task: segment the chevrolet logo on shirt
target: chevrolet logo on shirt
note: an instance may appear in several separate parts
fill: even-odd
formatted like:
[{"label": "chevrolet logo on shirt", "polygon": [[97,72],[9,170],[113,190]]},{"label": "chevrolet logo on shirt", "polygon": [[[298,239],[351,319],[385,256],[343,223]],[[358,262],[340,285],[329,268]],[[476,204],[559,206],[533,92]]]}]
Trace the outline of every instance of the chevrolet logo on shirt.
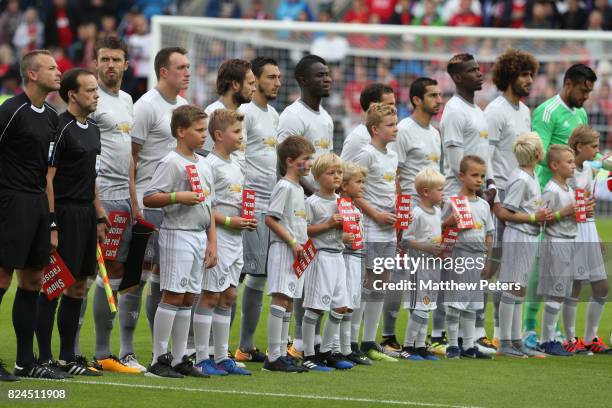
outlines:
[{"label": "chevrolet logo on shirt", "polygon": [[203,188],[202,193],[205,197],[209,197],[210,195],[210,191],[205,189],[204,190]]},{"label": "chevrolet logo on shirt", "polygon": [[475,221],[477,222],[474,222],[474,228],[477,229],[481,229],[483,228],[483,224],[479,222]]},{"label": "chevrolet logo on shirt", "polygon": [[537,207],[541,207],[544,203],[544,201],[540,198],[539,198],[535,200],[535,203]]},{"label": "chevrolet logo on shirt", "polygon": [[327,149],[330,147],[330,143],[328,140],[324,139],[316,139],[314,143],[315,148],[323,149]]},{"label": "chevrolet logo on shirt", "polygon": [[269,137],[265,139],[264,139],[263,143],[268,146],[268,147],[273,148],[277,145],[277,139],[274,137]]},{"label": "chevrolet logo on shirt", "polygon": [[431,154],[427,156],[427,159],[433,162],[439,162],[440,157],[438,155],[434,154]]},{"label": "chevrolet logo on shirt", "polygon": [[246,145],[245,143],[241,143],[240,148],[239,146],[239,151],[244,153],[246,149]]},{"label": "chevrolet logo on shirt", "polygon": [[488,139],[488,131],[486,130],[481,130],[479,134],[481,138],[486,139]]},{"label": "chevrolet logo on shirt", "polygon": [[132,129],[132,125],[131,127],[130,123],[124,122],[116,125],[116,128],[119,132],[129,134]]},{"label": "chevrolet logo on shirt", "polygon": [[385,181],[389,182],[393,182],[395,179],[395,174],[393,173],[387,172],[389,173],[384,173],[383,178]]},{"label": "chevrolet logo on shirt", "polygon": [[230,184],[228,188],[229,191],[233,193],[238,193],[242,192],[242,185],[238,184]]},{"label": "chevrolet logo on shirt", "polygon": [[306,216],[305,211],[303,210],[294,210],[294,216],[304,218],[305,220]]},{"label": "chevrolet logo on shirt", "polygon": [[438,235],[431,238],[431,243],[434,244],[440,244],[442,241],[442,236],[440,235]]}]

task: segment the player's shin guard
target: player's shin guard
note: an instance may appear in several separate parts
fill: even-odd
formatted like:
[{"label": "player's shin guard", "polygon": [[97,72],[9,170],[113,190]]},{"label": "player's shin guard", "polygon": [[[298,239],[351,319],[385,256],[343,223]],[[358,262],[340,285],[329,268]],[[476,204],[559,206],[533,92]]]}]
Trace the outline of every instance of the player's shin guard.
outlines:
[{"label": "player's shin guard", "polygon": [[281,347],[282,337],[283,321],[286,311],[283,307],[276,305],[271,305],[269,311],[267,327],[268,341],[268,360],[271,362],[276,361],[281,355]]},{"label": "player's shin guard", "polygon": [[114,322],[115,314],[110,311],[107,297],[104,289],[102,280],[98,277],[94,288],[93,309],[94,324],[96,339],[94,358],[98,360],[107,358],[112,354],[110,348],[110,338]]},{"label": "player's shin guard", "polygon": [[292,313],[286,311],[284,314],[281,333],[280,344],[280,356],[287,356],[287,348],[288,342],[287,344],[288,339],[290,326]]},{"label": "player's shin guard", "polygon": [[461,311],[452,307],[448,307],[446,311],[446,322],[448,343],[450,347],[451,346],[458,347],[458,339],[459,325],[460,315]]},{"label": "player's shin guard", "polygon": [[323,333],[323,336],[320,351],[324,353],[332,350],[334,339],[339,333],[341,323],[343,318],[343,314],[338,313],[332,310],[329,314]]},{"label": "player's shin guard", "polygon": [[471,310],[462,310],[460,317],[461,326],[463,330],[463,349],[467,350],[474,347],[476,327],[475,328],[476,316],[476,312]]},{"label": "player's shin guard", "polygon": [[475,331],[475,338],[478,339],[486,336],[485,324],[486,312],[488,301],[488,292],[485,291],[483,299],[483,308],[477,311],[476,310]]},{"label": "player's shin guard", "polygon": [[34,362],[33,345],[33,340],[35,328],[37,320],[37,300],[39,295],[39,291],[29,291],[18,287],[15,294],[12,312],[12,320],[17,342],[17,348],[16,365],[23,367],[28,366]]},{"label": "player's shin guard", "polygon": [[37,301],[38,318],[36,321],[36,327],[35,331],[37,339],[39,355],[39,359],[46,362],[52,359],[52,353],[51,346],[53,329],[55,322],[55,318],[58,301],[58,299],[48,300],[47,296],[40,291]]},{"label": "player's shin guard", "polygon": [[59,358],[66,362],[73,362],[75,359],[75,343],[82,301],[82,299],[69,297],[64,294],[61,298],[58,311],[57,322],[58,330],[60,337],[60,351]]},{"label": "player's shin guard", "polygon": [[606,300],[606,297],[591,297],[587,308],[585,330],[585,334],[584,339],[588,342],[592,341],[592,339],[596,337]]},{"label": "player's shin guard", "polygon": [[185,352],[191,317],[191,306],[179,307],[176,313],[172,328],[171,336],[172,340],[172,352],[173,358],[172,365],[175,366],[181,362]]},{"label": "player's shin guard", "polygon": [[565,330],[567,339],[569,340],[574,338],[576,335],[575,330],[577,305],[578,299],[573,297],[566,297],[563,306],[563,323]]},{"label": "player's shin guard", "polygon": [[227,358],[231,315],[231,308],[225,308],[218,306],[213,310],[212,327],[212,331],[214,339],[214,354],[215,362],[219,363]]},{"label": "player's shin guard", "polygon": [[169,340],[170,338],[175,317],[179,307],[164,303],[160,303],[157,309],[155,317],[153,337],[153,363],[156,363],[159,356],[167,353]]},{"label": "player's shin guard", "polygon": [[196,362],[198,363],[209,358],[209,354],[208,350],[209,344],[209,339],[211,330],[213,309],[200,306],[197,306],[193,316],[193,323],[194,339],[196,354]]},{"label": "player's shin guard", "polygon": [[306,310],[304,314],[302,325],[303,334],[304,356],[313,356],[315,353],[314,345],[315,347],[315,331],[316,323],[319,317],[318,314],[310,310]]},{"label": "player's shin guard", "polygon": [[385,294],[382,313],[383,317],[383,323],[382,336],[390,336],[395,335],[396,323],[400,308],[401,304],[402,292],[394,290],[387,290]]},{"label": "player's shin guard", "polygon": [[428,312],[420,310],[414,310],[410,315],[409,321],[406,328],[404,339],[404,347],[416,347],[417,339],[422,328],[424,326],[426,327],[428,323]]},{"label": "player's shin guard", "polygon": [[384,297],[384,292],[372,290],[369,294],[369,300],[364,307],[363,328],[363,332],[362,343],[375,343],[380,319],[382,313]]},{"label": "player's shin guard", "polygon": [[149,287],[147,293],[146,302],[145,304],[147,316],[151,333],[153,334],[154,330],[154,324],[157,307],[161,300],[161,292],[160,288],[159,275],[151,273],[149,280]]},{"label": "player's shin guard", "polygon": [[541,343],[554,340],[555,336],[555,327],[557,323],[559,313],[562,307],[561,303],[551,300],[550,300],[545,303],[545,306],[542,321]]},{"label": "player's shin guard", "polygon": [[118,296],[118,309],[120,333],[120,358],[122,358],[128,354],[134,353],[134,334],[140,314],[142,299],[142,294],[143,288],[146,282],[141,282],[135,292],[130,292]]},{"label": "player's shin guard", "polygon": [[353,312],[348,312],[344,314],[340,327],[340,352],[345,356],[351,354],[352,330],[352,320]]},{"label": "player's shin guard", "polygon": [[266,278],[257,276],[247,275],[243,291],[241,309],[241,315],[240,338],[239,346],[242,351],[249,351],[255,348],[254,337],[260,317],[263,305],[263,291],[265,284]]}]

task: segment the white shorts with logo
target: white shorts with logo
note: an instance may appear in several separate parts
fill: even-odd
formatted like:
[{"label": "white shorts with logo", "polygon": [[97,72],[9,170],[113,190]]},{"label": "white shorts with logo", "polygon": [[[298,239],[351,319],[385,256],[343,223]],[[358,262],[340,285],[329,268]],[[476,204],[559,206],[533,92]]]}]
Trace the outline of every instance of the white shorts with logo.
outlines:
[{"label": "white shorts with logo", "polygon": [[273,242],[270,246],[268,256],[267,273],[268,295],[272,295],[278,293],[286,296],[290,298],[301,298],[303,293],[304,275],[308,274],[312,267],[312,263],[299,279],[295,274],[293,268],[294,257],[291,249],[287,244],[280,242]]},{"label": "white shorts with logo", "polygon": [[603,256],[597,231],[595,221],[588,221],[583,223],[577,223],[578,233],[576,239],[575,268],[574,280],[579,280],[584,281],[595,282],[607,279]]},{"label": "white shorts with logo", "polygon": [[528,286],[527,285],[538,255],[539,243],[539,235],[531,235],[508,226],[504,231],[502,247],[503,255],[501,260],[501,264],[498,281],[507,283],[517,283],[524,287]]},{"label": "white shorts with logo", "polygon": [[206,231],[194,231],[159,229],[160,285],[161,289],[177,293],[191,293],[195,294],[200,293],[202,281],[202,269],[207,243],[207,238]]},{"label": "white shorts with logo", "polygon": [[361,296],[365,274],[365,264],[363,256],[344,254],[343,256],[346,269],[346,283],[348,304],[347,307],[353,310],[360,308],[361,304]]},{"label": "white shorts with logo", "polygon": [[204,275],[202,283],[202,290],[219,293],[224,291],[231,286],[237,287],[244,263],[243,258],[243,254],[242,237],[230,234],[218,227],[217,232],[217,262],[216,266],[204,270]]},{"label": "white shorts with logo", "polygon": [[551,237],[545,235],[540,247],[540,267],[538,279],[537,294],[541,296],[559,297],[564,298],[571,295],[572,288],[575,272],[574,253],[575,255],[575,239],[570,239]]},{"label": "white shorts with logo", "polygon": [[349,306],[346,270],[343,254],[339,252],[335,253],[323,251],[318,251],[308,271],[305,274],[303,307],[319,310],[329,310]]}]

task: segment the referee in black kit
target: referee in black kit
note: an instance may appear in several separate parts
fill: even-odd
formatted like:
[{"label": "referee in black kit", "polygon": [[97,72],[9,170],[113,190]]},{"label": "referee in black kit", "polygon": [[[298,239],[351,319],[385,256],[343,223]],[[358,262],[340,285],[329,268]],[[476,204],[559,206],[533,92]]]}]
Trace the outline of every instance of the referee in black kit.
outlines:
[{"label": "referee in black kit", "polygon": [[[56,134],[58,119],[56,111],[44,101],[50,92],[57,91],[60,86],[60,72],[54,59],[47,50],[35,50],[24,55],[21,61],[20,71],[24,85],[24,93],[8,99],[0,107],[0,302],[10,283],[13,269],[17,269],[18,283],[13,305],[12,318],[17,341],[17,352],[15,370],[16,376],[58,379],[58,375],[34,362],[33,339],[37,314],[37,299],[41,286],[42,268],[50,262],[50,222],[48,204],[45,193],[47,166],[50,145]],[[2,363],[0,367],[0,380],[13,381],[17,379],[6,371]]]},{"label": "referee in black kit", "polygon": [[100,162],[101,145],[100,132],[96,124],[86,116],[96,110],[98,99],[97,82],[93,73],[81,68],[74,68],[62,74],[59,94],[67,104],[67,110],[59,116],[57,134],[50,152],[47,180],[47,193],[51,217],[56,219],[58,229],[52,232],[52,240],[57,233],[57,251],[76,280],[74,284],[65,290],[60,303],[57,320],[60,342],[59,362],[53,362],[51,350],[51,337],[57,299],[50,302],[42,292],[39,298],[39,322],[36,332],[39,346],[40,362],[58,374],[97,376],[101,373],[75,361],[74,347],[82,299],[84,295],[87,277],[96,276],[96,243],[104,240],[107,219],[103,208],[97,196],[96,177]]}]

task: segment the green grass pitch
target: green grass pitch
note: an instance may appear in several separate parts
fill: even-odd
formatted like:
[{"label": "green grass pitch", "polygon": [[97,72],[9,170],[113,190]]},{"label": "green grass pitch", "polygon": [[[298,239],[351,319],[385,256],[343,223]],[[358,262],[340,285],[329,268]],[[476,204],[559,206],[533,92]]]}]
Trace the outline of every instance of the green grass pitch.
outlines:
[{"label": "green grass pitch", "polygon": [[[58,382],[27,380],[16,383],[0,383],[0,406],[114,407],[179,407],[183,406],[228,407],[261,407],[279,404],[284,407],[365,407],[369,406],[510,408],[527,407],[539,408],[572,406],[593,407],[610,407],[612,398],[612,355],[591,357],[575,356],[568,358],[556,358],[519,360],[500,358],[490,361],[400,361],[396,363],[379,363],[369,367],[360,366],[348,371],[327,373],[286,374],[262,372],[260,364],[247,364],[253,372],[253,377],[227,377],[223,378],[164,380],[135,375],[107,373],[92,380],[82,377]],[[5,297],[0,311],[0,356],[11,368],[14,362],[15,341],[10,314],[16,280]],[[65,390],[67,397],[63,400],[9,400],[9,389]],[[145,314],[143,309],[135,337],[135,347],[141,363],[146,363],[151,351],[151,341]],[[90,298],[87,318],[81,332],[81,347],[88,356],[93,354],[94,337]],[[599,332],[607,341],[612,327],[612,310],[608,306],[603,317]],[[612,243],[612,219],[598,220],[599,229],[604,241]],[[265,307],[256,337],[256,344],[264,350],[266,346]],[[582,333],[586,304],[580,302],[578,314],[577,332]],[[397,334],[401,341],[406,322],[406,313],[402,311],[398,320]],[[232,351],[236,346],[239,334],[239,324],[234,324],[230,340]],[[112,351],[119,353],[118,324],[116,321],[112,341]],[[58,352],[59,340],[55,329],[54,352]],[[488,315],[488,332],[492,333],[492,316]]]}]

